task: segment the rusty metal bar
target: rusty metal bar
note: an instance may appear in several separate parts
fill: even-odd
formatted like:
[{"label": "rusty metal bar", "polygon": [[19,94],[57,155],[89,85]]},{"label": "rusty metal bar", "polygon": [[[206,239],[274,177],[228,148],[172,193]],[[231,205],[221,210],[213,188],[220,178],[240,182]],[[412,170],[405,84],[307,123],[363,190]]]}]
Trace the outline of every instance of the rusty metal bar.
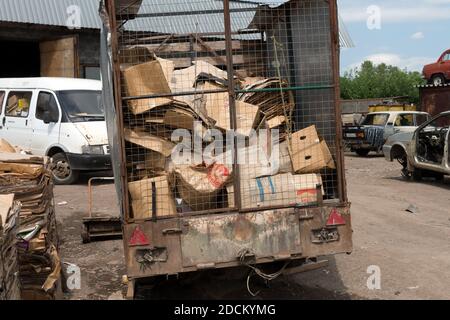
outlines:
[{"label": "rusty metal bar", "polygon": [[343,150],[343,139],[342,135],[343,133],[341,117],[340,94],[340,73],[339,58],[340,48],[339,39],[338,12],[336,0],[329,1],[330,21],[330,28],[332,49],[333,81],[335,85],[334,89],[335,97],[335,105],[336,139],[336,153],[338,188],[339,198],[343,203],[348,201],[347,197],[345,177],[345,166],[344,162],[345,160]]},{"label": "rusty metal bar", "polygon": [[[225,41],[226,45],[226,53],[228,77],[228,86],[230,114],[231,128],[236,130],[237,126],[236,104],[235,97],[236,97],[234,80],[233,78],[234,70],[233,63],[232,40],[231,32],[232,32],[231,24],[230,9],[230,5],[229,0],[223,0],[224,11],[223,9],[224,15]],[[234,147],[233,172],[235,179],[233,179],[234,191],[234,200],[235,205],[238,209],[242,208],[240,195],[241,191],[240,182],[240,170],[236,157],[238,153],[237,142],[237,137],[238,136],[234,135]]]},{"label": "rusty metal bar", "polygon": [[[122,109],[121,92],[121,77],[119,53],[119,48],[116,15],[116,10],[114,1],[106,1],[107,10],[110,22],[112,61],[113,59],[113,75],[114,99],[116,114],[116,124],[119,132],[124,132],[124,121]],[[127,221],[129,214],[129,210],[130,206],[128,194],[127,174],[126,165],[126,154],[124,137],[121,133],[118,142],[118,148],[120,148],[120,160],[121,164],[120,169],[120,178],[122,189],[122,212],[124,216],[123,219]]]},{"label": "rusty metal bar", "polygon": [[92,212],[92,182],[95,181],[114,181],[114,177],[93,177],[88,180],[88,210],[89,218],[91,218],[93,217]]},{"label": "rusty metal bar", "polygon": [[171,93],[161,94],[163,93],[146,95],[135,96],[123,97],[122,100],[123,101],[139,100],[146,99],[159,98],[166,97],[170,98],[171,97],[188,96],[191,95],[208,94],[221,93],[228,92],[228,90],[224,90],[219,89],[215,90],[210,90],[194,91]]}]

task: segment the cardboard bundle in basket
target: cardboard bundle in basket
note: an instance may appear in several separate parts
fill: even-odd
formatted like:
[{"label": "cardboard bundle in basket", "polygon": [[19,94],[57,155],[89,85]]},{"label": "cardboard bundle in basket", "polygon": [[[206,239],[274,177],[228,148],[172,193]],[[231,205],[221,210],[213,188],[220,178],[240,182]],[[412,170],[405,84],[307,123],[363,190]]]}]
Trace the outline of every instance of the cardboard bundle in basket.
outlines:
[{"label": "cardboard bundle in basket", "polygon": [[14,194],[9,194],[5,195],[0,195],[0,300],[20,300],[20,286],[18,274],[18,256],[16,248],[16,238],[19,221],[20,203],[14,200]]},{"label": "cardboard bundle in basket", "polygon": [[[282,90],[288,88],[288,83],[278,78],[261,79],[257,78],[254,82],[251,82],[244,87],[243,90],[247,90],[251,92],[240,93],[236,99],[250,104],[258,106],[260,111],[263,115],[265,120],[269,122],[270,129],[279,126],[289,118],[295,105],[294,99],[292,91]],[[256,92],[252,92],[253,89]]]},{"label": "cardboard bundle in basket", "polygon": [[57,251],[58,243],[56,228],[56,219],[53,204],[53,186],[51,174],[47,158],[14,154],[0,154],[0,194],[14,194],[14,200],[21,203],[20,218],[20,225],[17,231],[18,242],[17,246],[19,258],[19,273],[22,299],[54,299],[58,288],[57,283],[59,279],[61,267]]},{"label": "cardboard bundle in basket", "polygon": [[[180,144],[171,141],[174,130],[184,129],[191,133],[191,137],[202,135],[208,129],[218,129],[223,132],[232,129],[231,122],[228,86],[229,81],[235,81],[226,72],[204,61],[196,61],[188,68],[175,70],[173,62],[156,57],[145,48],[133,47],[128,50],[137,50],[141,58],[138,65],[130,65],[130,61],[124,61],[123,73],[126,92],[129,96],[141,95],[154,97],[128,101],[130,112],[126,120],[125,136],[130,180],[128,186],[134,218],[146,219],[189,211],[200,211],[234,207],[233,188],[231,184],[233,165],[215,160],[206,164],[205,160],[175,165],[170,158],[172,153]],[[320,200],[322,181],[320,171],[327,167],[332,168],[334,163],[326,143],[320,141],[314,127],[291,135],[290,130],[291,115],[295,104],[292,92],[287,90],[288,82],[275,78],[247,78],[241,87],[249,91],[238,95],[235,111],[237,119],[236,133],[240,136],[251,137],[254,129],[267,128],[283,128],[280,139],[269,146],[269,150],[279,150],[280,156],[275,163],[240,163],[241,192],[243,207],[260,206],[306,205]],[[305,133],[309,144],[298,144],[296,139],[303,141]],[[253,153],[260,151],[247,146],[244,152]],[[187,93],[175,98],[170,94]],[[192,148],[192,141],[186,143]],[[290,138],[284,141],[288,133]],[[200,131],[196,130],[200,123]]]},{"label": "cardboard bundle in basket", "polygon": [[315,126],[314,125],[296,132],[292,136],[290,141],[291,143],[291,155],[294,172],[303,174],[320,172],[323,169],[329,168],[330,169],[335,169],[335,164],[330,151],[325,141],[320,139]]}]

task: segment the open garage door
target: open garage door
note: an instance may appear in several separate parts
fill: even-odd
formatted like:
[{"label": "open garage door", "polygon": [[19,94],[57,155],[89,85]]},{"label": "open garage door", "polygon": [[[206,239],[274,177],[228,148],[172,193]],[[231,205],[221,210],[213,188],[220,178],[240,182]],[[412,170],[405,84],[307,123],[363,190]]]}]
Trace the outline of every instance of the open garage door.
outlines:
[{"label": "open garage door", "polygon": [[48,41],[44,41],[40,43],[41,76],[46,77],[64,77],[75,78],[79,77],[79,67],[78,44],[78,36],[69,36],[71,37],[66,37]]}]

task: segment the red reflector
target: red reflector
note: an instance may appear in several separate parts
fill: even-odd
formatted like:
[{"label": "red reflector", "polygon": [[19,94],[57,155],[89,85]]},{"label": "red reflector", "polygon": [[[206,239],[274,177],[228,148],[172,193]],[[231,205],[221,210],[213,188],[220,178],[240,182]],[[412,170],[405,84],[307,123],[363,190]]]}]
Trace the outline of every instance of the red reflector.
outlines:
[{"label": "red reflector", "polygon": [[134,231],[130,239],[129,244],[131,246],[145,246],[150,244],[148,239],[147,237],[142,231],[139,226],[137,226]]},{"label": "red reflector", "polygon": [[326,225],[329,226],[345,225],[346,223],[344,219],[340,213],[335,209],[333,209],[327,221]]}]

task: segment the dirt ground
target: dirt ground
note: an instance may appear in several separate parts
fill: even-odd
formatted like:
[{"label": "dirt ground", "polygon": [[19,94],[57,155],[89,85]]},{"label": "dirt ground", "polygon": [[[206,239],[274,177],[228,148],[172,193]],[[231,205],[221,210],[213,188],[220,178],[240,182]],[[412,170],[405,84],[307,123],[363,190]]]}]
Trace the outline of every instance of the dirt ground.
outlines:
[{"label": "dirt ground", "polygon": [[[401,178],[399,164],[386,162],[382,157],[359,158],[348,154],[346,159],[348,192],[352,207],[352,220],[354,232],[354,254],[329,257],[329,266],[323,269],[294,276],[279,278],[266,288],[256,282],[254,290],[263,289],[255,299],[450,299],[450,178],[442,182],[426,181],[419,183],[406,181]],[[121,240],[115,240],[82,244],[80,235],[82,219],[87,213],[87,178],[74,186],[56,186],[55,193],[60,237],[62,241],[61,252],[63,261],[77,265],[81,270],[81,289],[71,291],[65,295],[65,299],[121,299],[125,289],[121,277],[126,274]],[[188,282],[170,282],[153,290],[151,298],[178,299],[235,299],[252,298],[247,291],[245,281],[242,277],[246,270],[236,270],[231,272],[219,272],[202,274]],[[115,190],[113,184],[102,184],[94,189],[95,213],[117,215]],[[367,288],[368,270],[372,265],[380,269],[381,288],[372,290]],[[410,213],[405,210],[412,204],[417,208],[417,213]]]}]

